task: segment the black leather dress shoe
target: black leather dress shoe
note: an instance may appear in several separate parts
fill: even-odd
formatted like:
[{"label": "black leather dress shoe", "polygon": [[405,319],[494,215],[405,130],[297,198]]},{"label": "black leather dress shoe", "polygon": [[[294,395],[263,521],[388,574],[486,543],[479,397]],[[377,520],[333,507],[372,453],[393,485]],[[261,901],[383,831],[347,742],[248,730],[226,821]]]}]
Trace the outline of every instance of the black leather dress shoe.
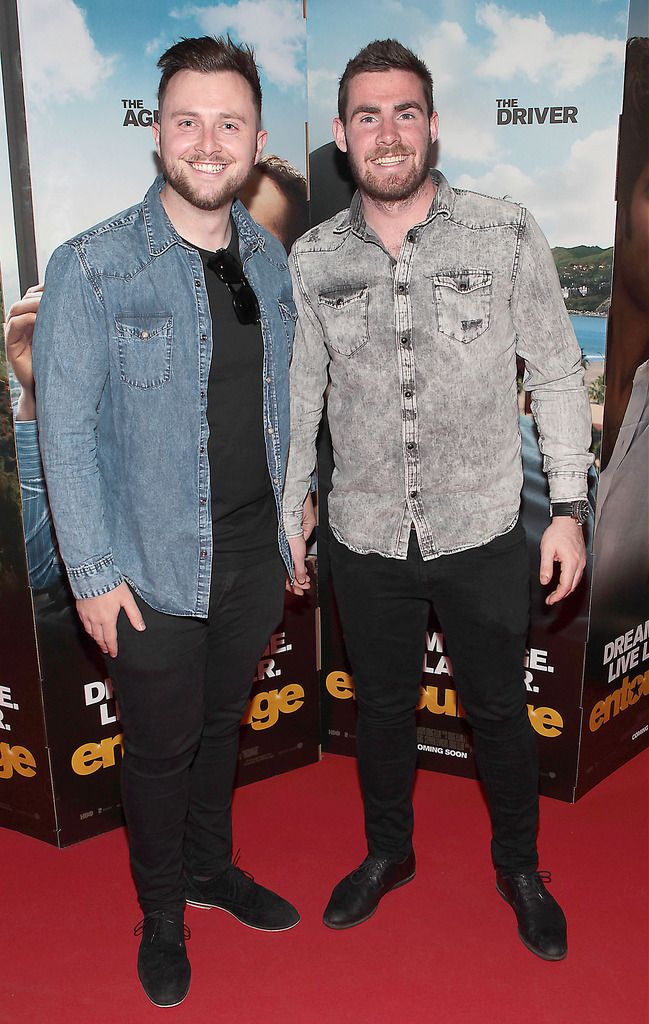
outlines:
[{"label": "black leather dress shoe", "polygon": [[567,928],[565,916],[560,906],[545,888],[545,882],[551,882],[550,872],[540,872],[503,874],[497,871],[496,880],[496,888],[501,895],[514,909],[518,923],[518,933],[523,943],[529,950],[545,960],[562,960],[567,955]]},{"label": "black leather dress shoe", "polygon": [[343,929],[352,927],[369,919],[375,912],[382,897],[388,892],[410,881],[415,875],[415,856],[413,850],[400,864],[385,858],[380,858],[369,855],[358,868],[341,880],[335,888],[323,916],[324,924],[333,929]]}]

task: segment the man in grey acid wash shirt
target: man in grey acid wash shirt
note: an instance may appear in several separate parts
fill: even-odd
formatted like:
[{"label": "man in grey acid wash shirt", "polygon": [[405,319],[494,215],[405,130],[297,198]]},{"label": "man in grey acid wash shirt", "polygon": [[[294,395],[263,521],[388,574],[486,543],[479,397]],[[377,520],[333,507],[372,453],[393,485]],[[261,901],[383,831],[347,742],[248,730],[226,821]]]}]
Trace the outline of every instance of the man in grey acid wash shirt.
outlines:
[{"label": "man in grey acid wash shirt", "polygon": [[350,208],[312,230],[296,243],[290,259],[298,321],[291,372],[291,440],[284,497],[284,521],[299,581],[304,578],[302,509],[315,459],[315,442],[329,379],[328,415],[334,451],[334,471],[329,506],[332,575],[359,704],[357,737],[369,854],[334,890],[323,920],[332,928],[352,927],[370,917],[384,894],[414,877],[412,791],[416,753],[415,717],[427,620],[433,603],[445,635],[461,700],[474,734],[475,751],[492,816],[492,853],[499,892],[514,908],[524,944],[543,959],[560,960],[567,951],[565,917],[537,871],[538,771],[535,743],[527,712],[522,668],[529,613],[529,572],[523,532],[518,520],[522,479],[515,357],[522,357],[549,481],[553,518],[541,543],[541,583],[550,583],[555,560],[561,564],[560,581],[546,602],[557,603],[577,586],[586,562],[581,522],[585,509],[590,419],[577,342],[567,317],[549,247],[529,212],[515,204],[453,189],[438,171],[429,171],[432,144],[437,136],[430,72],[422,62],[397,41],[371,43],[349,63],[341,81],[333,136],[348,158],[358,189]]}]

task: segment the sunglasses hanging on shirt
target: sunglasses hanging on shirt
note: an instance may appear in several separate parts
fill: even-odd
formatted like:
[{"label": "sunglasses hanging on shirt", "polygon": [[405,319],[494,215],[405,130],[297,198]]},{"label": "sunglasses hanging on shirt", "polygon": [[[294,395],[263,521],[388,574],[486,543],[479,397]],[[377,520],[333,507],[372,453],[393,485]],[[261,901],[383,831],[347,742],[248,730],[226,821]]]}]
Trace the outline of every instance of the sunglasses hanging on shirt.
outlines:
[{"label": "sunglasses hanging on shirt", "polygon": [[241,325],[249,325],[260,322],[260,312],[257,298],[252,288],[244,275],[241,263],[226,249],[219,249],[207,261],[207,266],[227,287],[231,294],[233,309]]}]

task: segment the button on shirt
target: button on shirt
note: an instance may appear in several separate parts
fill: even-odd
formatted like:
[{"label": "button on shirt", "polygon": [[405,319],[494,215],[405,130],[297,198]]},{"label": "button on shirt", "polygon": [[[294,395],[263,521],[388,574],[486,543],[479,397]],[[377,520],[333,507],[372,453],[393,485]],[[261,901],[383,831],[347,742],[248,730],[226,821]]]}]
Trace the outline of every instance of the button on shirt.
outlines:
[{"label": "button on shirt", "polygon": [[424,559],[484,544],[512,527],[518,515],[522,482],[516,377],[516,355],[526,360],[524,385],[530,392],[553,501],[585,497],[590,441],[590,415],[579,350],[564,304],[553,259],[545,239],[528,211],[512,203],[452,189],[439,172],[433,172],[438,191],[426,219],[407,233],[396,262],[365,222],[358,193],[349,209],[308,232],[294,246],[290,262],[298,319],[291,373],[291,440],[284,497],[284,521],[289,537],[300,533],[302,504],[315,460],[315,441],[329,379],[328,415],[335,460],[328,515],[335,535],[352,550],[405,558],[412,524]]}]

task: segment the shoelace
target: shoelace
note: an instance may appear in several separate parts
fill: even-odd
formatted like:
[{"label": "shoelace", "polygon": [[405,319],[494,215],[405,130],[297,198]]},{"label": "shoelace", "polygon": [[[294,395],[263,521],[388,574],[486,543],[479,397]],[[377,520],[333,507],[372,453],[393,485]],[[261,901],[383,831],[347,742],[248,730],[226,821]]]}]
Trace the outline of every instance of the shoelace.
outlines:
[{"label": "shoelace", "polygon": [[[155,937],[161,925],[164,923],[174,926],[178,923],[176,919],[170,916],[163,911],[159,911],[144,917],[134,928],[133,935],[138,936],[142,934],[144,930],[145,924],[149,919],[155,917],[156,921],[151,940]],[[189,927],[183,923],[183,933],[185,941],[191,939],[191,932]]]},{"label": "shoelace", "polygon": [[376,881],[377,876],[388,862],[388,860],[368,856],[353,874],[354,881],[358,881],[365,877],[371,882]]},{"label": "shoelace", "polygon": [[551,882],[551,875],[550,871],[537,871],[528,875],[520,875],[521,880],[524,880],[520,888],[520,894],[523,899],[527,897],[538,896],[544,897],[546,894],[543,887]]},{"label": "shoelace", "polygon": [[240,895],[251,891],[254,880],[254,876],[249,872],[239,867],[239,863],[241,852],[240,847],[236,852],[231,865],[227,868],[225,873],[228,878],[229,885],[231,890],[236,895]]}]

